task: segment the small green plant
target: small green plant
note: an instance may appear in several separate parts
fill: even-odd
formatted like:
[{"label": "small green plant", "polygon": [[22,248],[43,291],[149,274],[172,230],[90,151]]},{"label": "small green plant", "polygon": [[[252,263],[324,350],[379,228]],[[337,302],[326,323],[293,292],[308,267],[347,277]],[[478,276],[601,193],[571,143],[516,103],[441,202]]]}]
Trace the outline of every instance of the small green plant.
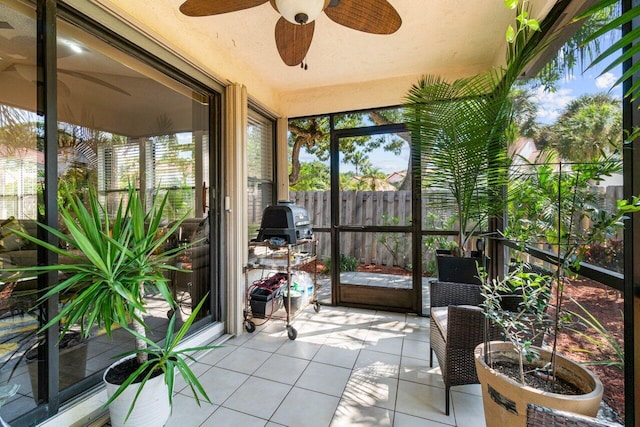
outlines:
[{"label": "small green plant", "polygon": [[[624,369],[624,349],[616,337],[583,306],[579,302],[572,298],[569,299],[577,306],[580,312],[574,311],[566,311],[570,316],[577,319],[580,323],[588,328],[587,332],[573,327],[567,328],[597,347],[605,358],[604,359],[582,362],[586,365],[598,365],[613,366],[621,370]],[[586,353],[597,357],[597,352],[595,351],[583,348],[571,348],[572,351]],[[621,323],[623,323],[623,313],[621,310]],[[611,358],[612,352],[615,358]]]},{"label": "small green plant", "polygon": [[[402,233],[394,232],[385,232],[380,234],[376,240],[379,243],[383,245],[392,256],[394,265],[406,268],[407,266],[407,239]],[[396,226],[400,225],[400,218],[396,217],[393,217],[383,214],[381,218],[384,226]]]},{"label": "small green plant", "polygon": [[[340,272],[352,271],[356,271],[358,267],[359,263],[357,259],[353,257],[347,255],[341,254],[340,257]],[[327,274],[331,273],[332,269],[332,262],[331,258],[328,258],[325,263],[323,273]]]},{"label": "small green plant", "polygon": [[[426,235],[423,239],[425,252],[423,252],[423,271],[429,275],[434,275],[437,270],[437,265],[435,255],[435,251],[440,249],[449,250],[453,250],[457,248],[457,244],[455,240],[450,240],[447,236],[441,235]],[[445,224],[441,225],[442,222],[440,216],[433,212],[428,212],[424,219],[426,230],[451,230],[453,225],[455,222],[455,217],[449,217]]]}]

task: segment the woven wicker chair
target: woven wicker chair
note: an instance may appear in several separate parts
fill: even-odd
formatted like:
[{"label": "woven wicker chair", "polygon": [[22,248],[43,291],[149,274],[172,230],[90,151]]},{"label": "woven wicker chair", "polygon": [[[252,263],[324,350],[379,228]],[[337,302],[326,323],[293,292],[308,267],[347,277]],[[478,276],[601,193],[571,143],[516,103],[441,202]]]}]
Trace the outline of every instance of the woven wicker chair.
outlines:
[{"label": "woven wicker chair", "polygon": [[[460,385],[478,383],[474,358],[474,348],[484,341],[485,317],[482,310],[479,306],[482,302],[481,289],[479,285],[462,283],[434,281],[430,285],[431,306],[430,315],[430,366],[433,367],[433,356],[435,352],[441,370],[446,389],[445,406],[445,413],[449,416],[450,400],[450,387]],[[489,327],[489,339],[500,339],[501,335],[497,329]]]},{"label": "woven wicker chair", "polygon": [[529,403],[527,406],[527,427],[555,426],[560,427],[592,427],[615,426],[620,426],[620,424],[607,422],[603,420],[584,416],[572,413],[539,406]]}]

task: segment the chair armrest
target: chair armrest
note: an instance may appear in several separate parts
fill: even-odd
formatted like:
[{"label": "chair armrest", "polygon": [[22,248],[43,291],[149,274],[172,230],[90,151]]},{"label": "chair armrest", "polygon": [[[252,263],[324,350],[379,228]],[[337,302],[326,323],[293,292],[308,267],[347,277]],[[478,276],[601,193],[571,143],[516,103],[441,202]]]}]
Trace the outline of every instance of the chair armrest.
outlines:
[{"label": "chair armrest", "polygon": [[479,306],[483,300],[481,294],[481,286],[476,284],[449,282],[432,281],[430,284],[430,305],[433,307],[442,307],[452,305],[468,305]]}]

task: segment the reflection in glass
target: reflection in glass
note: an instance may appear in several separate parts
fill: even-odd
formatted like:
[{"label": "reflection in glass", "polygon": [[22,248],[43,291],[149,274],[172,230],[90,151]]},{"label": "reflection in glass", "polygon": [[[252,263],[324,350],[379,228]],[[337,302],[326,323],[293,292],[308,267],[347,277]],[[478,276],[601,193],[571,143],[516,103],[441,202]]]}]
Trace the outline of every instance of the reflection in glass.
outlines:
[{"label": "reflection in glass", "polygon": [[261,221],[263,209],[272,204],[273,198],[273,147],[274,143],[273,136],[273,121],[249,108],[247,135],[248,183],[247,191],[248,197],[248,222],[249,228],[248,232],[249,240],[256,238]]},{"label": "reflection in glass", "polygon": [[[44,156],[42,142],[43,117],[36,114],[37,97],[36,86],[37,75],[36,62],[36,19],[34,10],[17,2],[0,3],[0,82],[0,268],[27,265],[38,265],[36,246],[12,233],[15,228],[35,235],[38,216],[38,199],[44,175]],[[34,363],[27,364],[24,358],[25,353],[36,344],[35,331],[39,328],[35,311],[37,284],[35,280],[11,280],[12,274],[3,271],[0,275],[0,385],[19,384],[18,392],[2,406],[2,418],[8,422],[34,408],[36,404],[32,392],[32,378],[37,380],[37,372],[33,374]]]},{"label": "reflection in glass", "polygon": [[[169,273],[173,295],[179,304],[176,314],[183,320],[190,314],[192,305],[198,302],[209,291],[209,225],[207,216],[206,181],[203,171],[208,159],[202,154],[208,151],[207,124],[208,110],[206,98],[129,56],[71,25],[61,21],[58,28],[59,118],[58,164],[59,176],[59,202],[63,207],[71,194],[85,199],[90,188],[97,190],[102,200],[107,202],[110,212],[115,212],[129,185],[133,185],[141,191],[146,205],[150,207],[153,199],[169,193],[162,226],[167,231],[176,220],[185,218],[184,222],[168,240],[168,247],[188,246],[187,250],[173,260],[173,264],[188,271],[173,271]],[[96,330],[86,344],[86,366],[76,368],[85,376],[107,367],[116,355],[134,347],[133,339],[124,331],[116,330],[111,340],[100,330]],[[153,327],[148,334],[154,340],[163,339],[169,316],[174,313],[151,282],[145,289],[147,304],[145,321]]]},{"label": "reflection in glass", "polygon": [[[155,198],[169,194],[161,228],[166,231],[178,219],[187,218],[168,240],[168,246],[188,246],[187,250],[170,262],[185,270],[170,273],[172,292],[179,305],[176,313],[182,321],[190,314],[192,305],[203,299],[210,289],[208,198],[209,108],[207,95],[193,90],[65,21],[59,20],[57,45],[58,133],[57,143],[58,205],[62,209],[68,206],[70,196],[87,202],[89,189],[95,190],[113,213],[130,183],[139,189],[148,207]],[[37,200],[43,187],[44,169],[42,118],[36,111],[36,24],[34,11],[13,2],[11,7],[0,4],[0,134],[0,267],[37,265],[37,249],[8,231],[9,227],[17,227],[32,235],[36,234],[36,221],[41,211]],[[0,381],[21,384],[18,392],[2,409],[3,419],[10,421],[34,408],[37,401],[42,399],[38,392],[38,362],[30,362],[26,352],[36,343],[33,332],[38,329],[35,280],[10,281],[4,274],[0,279]],[[117,328],[110,340],[102,330],[92,331],[91,338],[85,341],[65,338],[59,345],[61,390],[107,367],[116,355],[133,348],[133,338],[123,330]],[[151,326],[148,336],[156,341],[164,338],[170,312],[169,307],[152,283],[145,290],[148,303],[145,321]],[[59,231],[66,232],[63,223],[59,220]],[[210,314],[206,309],[200,313],[204,317]]]}]

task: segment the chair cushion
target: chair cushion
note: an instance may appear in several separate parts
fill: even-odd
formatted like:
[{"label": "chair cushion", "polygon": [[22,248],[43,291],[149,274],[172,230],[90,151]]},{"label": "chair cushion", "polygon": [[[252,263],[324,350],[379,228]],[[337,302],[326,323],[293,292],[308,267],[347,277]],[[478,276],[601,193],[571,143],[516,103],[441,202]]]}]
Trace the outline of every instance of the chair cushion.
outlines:
[{"label": "chair cushion", "polygon": [[442,334],[443,337],[446,337],[447,327],[448,307],[431,307],[430,314],[436,325]]}]

